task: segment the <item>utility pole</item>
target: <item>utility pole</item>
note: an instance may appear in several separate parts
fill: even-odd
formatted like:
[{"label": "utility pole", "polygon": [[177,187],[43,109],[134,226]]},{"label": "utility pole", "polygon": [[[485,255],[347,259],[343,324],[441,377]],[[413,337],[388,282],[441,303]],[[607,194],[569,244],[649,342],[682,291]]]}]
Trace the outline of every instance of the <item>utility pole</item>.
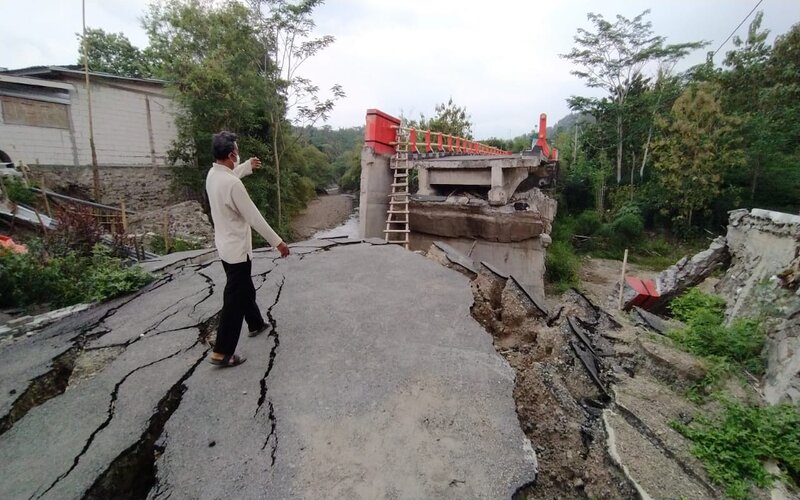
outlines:
[{"label": "utility pole", "polygon": [[83,55],[88,108],[89,132],[89,139],[91,152],[93,183],[93,188],[95,201],[100,201],[100,184],[93,130],[93,121],[90,84],[88,62],[88,40],[86,34],[85,11],[85,0],[82,0],[83,36]]}]

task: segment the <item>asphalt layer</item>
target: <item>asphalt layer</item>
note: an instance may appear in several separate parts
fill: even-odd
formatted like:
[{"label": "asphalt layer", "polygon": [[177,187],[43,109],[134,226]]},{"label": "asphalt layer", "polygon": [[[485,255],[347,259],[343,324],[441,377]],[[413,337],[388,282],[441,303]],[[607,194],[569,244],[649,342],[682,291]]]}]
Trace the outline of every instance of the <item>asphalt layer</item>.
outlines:
[{"label": "asphalt layer", "polygon": [[[255,338],[242,335],[237,352],[249,358],[243,366],[223,370],[208,363],[208,339],[221,306],[225,278],[220,261],[170,266],[172,270],[138,293],[92,308],[0,348],[0,498],[508,498],[536,477],[535,457],[519,425],[513,400],[514,372],[492,346],[492,337],[469,315],[473,299],[466,277],[397,246],[327,240],[298,243],[286,260],[271,251],[256,251],[252,269],[259,307],[271,328]],[[82,376],[70,378],[76,364],[82,366]]]}]

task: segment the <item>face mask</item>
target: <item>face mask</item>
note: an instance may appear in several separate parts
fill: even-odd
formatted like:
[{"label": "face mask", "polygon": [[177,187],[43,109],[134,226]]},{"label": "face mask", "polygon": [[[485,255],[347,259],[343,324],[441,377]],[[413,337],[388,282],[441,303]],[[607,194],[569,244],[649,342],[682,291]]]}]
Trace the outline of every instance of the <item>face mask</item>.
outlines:
[{"label": "face mask", "polygon": [[240,156],[237,154],[234,161],[234,166],[238,166],[240,163]]}]

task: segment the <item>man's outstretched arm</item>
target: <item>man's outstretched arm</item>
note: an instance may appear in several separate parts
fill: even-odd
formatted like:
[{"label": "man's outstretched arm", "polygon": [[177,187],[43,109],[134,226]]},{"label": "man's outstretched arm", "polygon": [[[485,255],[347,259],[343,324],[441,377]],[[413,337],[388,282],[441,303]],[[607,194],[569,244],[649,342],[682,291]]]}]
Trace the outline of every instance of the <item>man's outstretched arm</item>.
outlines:
[{"label": "man's outstretched arm", "polygon": [[289,248],[271,227],[262,215],[256,206],[252,201],[242,183],[238,182],[232,187],[232,199],[239,212],[248,224],[263,237],[264,237],[271,246],[279,250],[283,258],[289,254]]}]

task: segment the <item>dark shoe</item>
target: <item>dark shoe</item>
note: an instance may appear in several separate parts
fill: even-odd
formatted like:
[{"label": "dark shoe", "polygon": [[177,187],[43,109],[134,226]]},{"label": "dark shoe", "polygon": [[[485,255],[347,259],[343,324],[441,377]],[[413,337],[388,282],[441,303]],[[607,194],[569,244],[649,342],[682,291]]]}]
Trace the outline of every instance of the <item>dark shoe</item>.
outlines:
[{"label": "dark shoe", "polygon": [[249,337],[254,337],[267,330],[268,328],[268,324],[264,323],[261,327],[255,330],[251,330],[247,333]]},{"label": "dark shoe", "polygon": [[239,365],[245,362],[247,358],[234,354],[225,356],[220,360],[216,360],[212,358],[209,358],[210,363],[218,366],[221,368],[234,367]]}]

